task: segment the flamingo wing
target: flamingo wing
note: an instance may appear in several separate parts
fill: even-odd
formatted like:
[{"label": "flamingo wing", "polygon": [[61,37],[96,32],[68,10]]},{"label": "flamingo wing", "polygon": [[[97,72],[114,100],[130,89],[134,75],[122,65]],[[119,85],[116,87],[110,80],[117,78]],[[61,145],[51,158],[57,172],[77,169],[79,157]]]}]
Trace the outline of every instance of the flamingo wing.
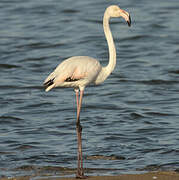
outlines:
[{"label": "flamingo wing", "polygon": [[93,82],[94,82],[102,68],[100,64],[97,60],[90,57],[84,56],[76,56],[67,59],[57,66],[57,67],[47,78],[44,82],[44,85],[47,91],[55,87],[75,87],[79,88],[81,86],[85,86]]}]

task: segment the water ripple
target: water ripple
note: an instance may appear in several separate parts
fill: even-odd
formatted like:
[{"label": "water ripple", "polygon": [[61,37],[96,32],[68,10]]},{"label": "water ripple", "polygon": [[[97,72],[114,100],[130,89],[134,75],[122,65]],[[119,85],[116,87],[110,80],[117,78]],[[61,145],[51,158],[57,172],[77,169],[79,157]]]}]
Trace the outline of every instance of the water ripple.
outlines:
[{"label": "water ripple", "polygon": [[[75,4],[73,0],[56,2],[56,0],[32,1],[15,0],[13,1],[2,1],[0,5],[1,9],[0,14],[1,19],[0,30],[1,45],[0,52],[1,59],[0,68],[1,81],[0,88],[0,105],[1,109],[0,120],[0,137],[1,147],[0,176],[25,175],[34,171],[42,174],[48,172],[54,175],[56,172],[74,174],[76,166],[76,113],[75,94],[72,89],[55,89],[47,93],[45,92],[42,84],[47,75],[64,59],[76,55],[88,55],[100,60],[100,63],[106,65],[108,61],[108,49],[102,27],[102,15],[106,7],[112,3],[102,0],[98,2],[93,0],[89,1],[78,0]],[[178,63],[179,44],[178,31],[178,2],[171,3],[162,1],[157,4],[153,1],[133,3],[127,0],[122,2],[120,6],[131,13],[132,25],[129,29],[122,19],[111,20],[110,26],[115,40],[117,55],[117,62],[115,70],[101,86],[91,86],[86,88],[82,106],[81,121],[83,128],[83,144],[86,168],[89,172],[98,174],[102,172],[111,175],[117,173],[131,173],[143,171],[177,169],[179,165],[177,161],[178,153],[179,122],[178,118],[179,96],[178,92],[179,86],[178,76],[179,72]]]}]

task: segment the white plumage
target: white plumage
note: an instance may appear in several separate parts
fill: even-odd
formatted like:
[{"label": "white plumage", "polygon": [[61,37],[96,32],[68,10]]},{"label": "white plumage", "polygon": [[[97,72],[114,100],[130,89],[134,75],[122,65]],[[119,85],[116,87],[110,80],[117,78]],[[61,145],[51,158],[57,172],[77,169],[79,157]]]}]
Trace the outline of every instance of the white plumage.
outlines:
[{"label": "white plumage", "polygon": [[95,83],[95,81],[102,68],[99,62],[95,59],[90,57],[84,56],[76,56],[67,59],[57,66],[57,67],[47,78],[44,83],[45,84],[51,80],[53,80],[53,84],[47,87],[46,91],[48,91],[53,88],[56,87],[68,87],[79,88],[83,88],[89,84],[91,83]]}]

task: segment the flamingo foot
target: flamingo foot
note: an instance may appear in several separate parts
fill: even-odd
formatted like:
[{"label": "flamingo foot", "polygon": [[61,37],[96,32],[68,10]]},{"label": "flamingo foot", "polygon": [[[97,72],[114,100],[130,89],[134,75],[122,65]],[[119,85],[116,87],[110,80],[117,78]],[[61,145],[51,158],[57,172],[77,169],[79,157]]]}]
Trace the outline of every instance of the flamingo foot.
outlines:
[{"label": "flamingo foot", "polygon": [[76,178],[79,179],[85,179],[89,177],[87,176],[85,176],[83,171],[84,170],[80,168],[80,169],[77,170]]},{"label": "flamingo foot", "polygon": [[89,177],[87,176],[76,175],[76,179],[87,179]]},{"label": "flamingo foot", "polygon": [[87,179],[88,177],[89,176],[80,175],[76,175],[76,179]]}]

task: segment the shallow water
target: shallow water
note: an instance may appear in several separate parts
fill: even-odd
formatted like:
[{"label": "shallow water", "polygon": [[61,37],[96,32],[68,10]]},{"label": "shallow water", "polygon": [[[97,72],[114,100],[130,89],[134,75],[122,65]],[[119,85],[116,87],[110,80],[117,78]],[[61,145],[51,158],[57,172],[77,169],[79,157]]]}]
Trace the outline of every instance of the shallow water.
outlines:
[{"label": "shallow water", "polygon": [[[156,1],[152,0],[147,2],[127,0],[113,1],[100,0],[82,1],[63,0],[25,1],[21,0],[7,1],[0,1],[0,75],[1,79],[0,88],[0,105],[1,109],[0,116],[0,176],[10,176],[31,173],[24,171],[24,167],[55,167],[76,168],[76,157],[75,104],[74,93],[72,89],[55,89],[47,94],[44,90],[42,84],[47,75],[64,59],[71,56],[80,55],[91,56],[100,60],[101,64],[105,65],[108,61],[108,50],[102,27],[102,18],[105,8],[111,4],[120,4],[121,8],[130,12],[132,19],[132,27],[128,28],[125,22],[121,19],[111,20],[111,26],[117,50],[117,66],[111,76],[100,86],[86,88],[81,117],[83,128],[83,144],[86,168],[106,169],[104,173],[109,175],[117,173],[136,173],[154,168],[174,170],[179,167],[179,119],[179,79],[179,64],[178,60],[179,52],[179,38],[178,34],[179,20],[179,4],[178,0],[170,2]],[[111,156],[120,157],[115,159],[106,158]],[[105,158],[90,158],[95,155]]]}]

